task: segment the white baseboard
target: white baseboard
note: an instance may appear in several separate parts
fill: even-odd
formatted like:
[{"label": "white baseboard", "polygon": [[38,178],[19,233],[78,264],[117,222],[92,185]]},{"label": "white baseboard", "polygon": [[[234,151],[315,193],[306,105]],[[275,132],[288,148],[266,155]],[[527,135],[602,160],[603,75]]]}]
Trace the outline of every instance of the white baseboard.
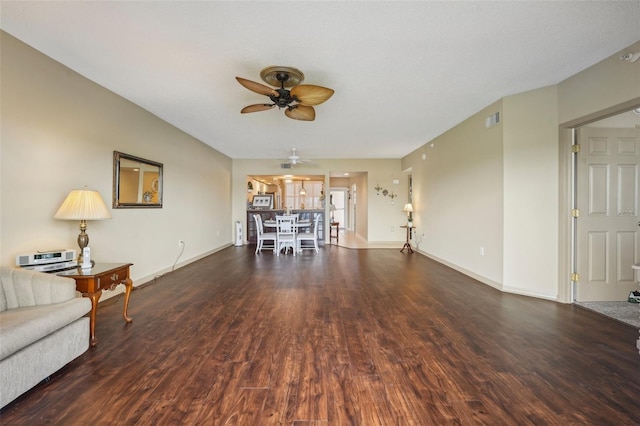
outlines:
[{"label": "white baseboard", "polygon": [[558,301],[557,297],[546,294],[533,292],[523,289],[513,287],[505,286],[501,283],[489,279],[459,266],[418,249],[413,249],[418,253],[430,258],[472,278],[482,283],[490,286],[502,292],[515,294],[542,299],[554,301]]},{"label": "white baseboard", "polygon": [[[176,264],[174,269],[173,265],[158,271],[156,273],[142,277],[132,278],[133,282],[133,288],[139,287],[149,283],[159,278],[168,273],[181,268],[217,252],[232,246],[234,244],[229,243],[215,249],[208,251]],[[103,292],[100,301],[100,303],[125,292],[125,287],[118,285],[113,291]]]}]

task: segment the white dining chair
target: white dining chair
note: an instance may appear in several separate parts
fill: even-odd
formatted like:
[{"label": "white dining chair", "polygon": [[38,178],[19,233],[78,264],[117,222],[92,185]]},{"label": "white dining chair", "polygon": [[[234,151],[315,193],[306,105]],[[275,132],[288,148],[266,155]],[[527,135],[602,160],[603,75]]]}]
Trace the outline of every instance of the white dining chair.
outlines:
[{"label": "white dining chair", "polygon": [[276,243],[276,251],[278,256],[284,248],[286,253],[290,247],[291,248],[295,257],[296,253],[296,232],[295,217],[289,216],[284,216],[276,215],[276,234],[277,238]]},{"label": "white dining chair", "polygon": [[[272,249],[275,253],[276,249],[276,244],[277,236],[275,232],[264,232],[264,228],[261,216],[257,214],[253,215],[256,224],[257,236],[257,244],[255,254],[259,253],[263,248]],[[265,241],[270,241],[270,244],[266,246],[264,244]]]},{"label": "white dining chair", "polygon": [[[308,232],[299,232],[296,237],[297,246],[297,250],[301,251],[305,249],[314,249],[319,254],[318,239],[318,231],[319,221],[321,217],[321,214],[316,214],[311,230]],[[303,245],[303,241],[312,241],[314,245]]]}]

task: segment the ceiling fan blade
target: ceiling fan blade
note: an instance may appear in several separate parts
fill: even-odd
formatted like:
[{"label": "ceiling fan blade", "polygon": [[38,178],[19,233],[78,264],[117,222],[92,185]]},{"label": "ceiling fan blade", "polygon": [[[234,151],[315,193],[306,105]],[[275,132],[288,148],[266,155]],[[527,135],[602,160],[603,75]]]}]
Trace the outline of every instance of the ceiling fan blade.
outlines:
[{"label": "ceiling fan blade", "polygon": [[271,109],[276,106],[274,105],[276,104],[253,104],[255,105],[251,105],[244,107],[241,111],[241,113],[249,113],[263,111]]},{"label": "ceiling fan blade", "polygon": [[320,86],[312,85],[299,85],[294,87],[290,91],[290,95],[297,97],[299,104],[307,106],[312,106],[320,104],[326,101],[334,94],[334,90]]},{"label": "ceiling fan blade", "polygon": [[272,95],[278,97],[279,93],[274,89],[265,85],[245,79],[240,77],[236,77],[237,81],[246,88],[254,92],[264,95],[268,96]]},{"label": "ceiling fan blade", "polygon": [[307,121],[313,121],[315,118],[315,112],[314,107],[301,105],[297,105],[293,108],[287,108],[285,111],[285,115],[290,118],[298,120]]}]

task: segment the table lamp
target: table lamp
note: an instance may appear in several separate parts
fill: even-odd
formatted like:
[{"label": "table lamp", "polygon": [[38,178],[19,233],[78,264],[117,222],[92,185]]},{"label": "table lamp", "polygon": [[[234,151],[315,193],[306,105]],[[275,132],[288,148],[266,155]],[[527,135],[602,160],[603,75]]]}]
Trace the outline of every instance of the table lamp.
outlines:
[{"label": "table lamp", "polygon": [[412,226],[412,216],[413,208],[411,203],[406,203],[403,209],[403,211],[407,212],[408,220],[408,226]]},{"label": "table lamp", "polygon": [[87,220],[100,220],[112,218],[110,213],[98,191],[88,189],[85,187],[84,189],[71,191],[66,198],[54,216],[55,219],[72,220],[80,220],[80,233],[77,239],[80,250],[78,257],[78,265],[83,265],[83,249],[88,246],[89,241],[89,237],[86,233],[87,225]]}]

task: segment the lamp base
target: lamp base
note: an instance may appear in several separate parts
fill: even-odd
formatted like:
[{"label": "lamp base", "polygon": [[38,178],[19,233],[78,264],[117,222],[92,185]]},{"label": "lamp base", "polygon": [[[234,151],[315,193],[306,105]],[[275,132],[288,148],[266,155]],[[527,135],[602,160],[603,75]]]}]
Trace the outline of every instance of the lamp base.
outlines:
[{"label": "lamp base", "polygon": [[87,226],[87,220],[80,220],[80,234],[78,235],[77,242],[80,248],[78,258],[78,265],[82,265],[84,258],[84,248],[88,246],[89,241],[89,237],[86,232]]}]

